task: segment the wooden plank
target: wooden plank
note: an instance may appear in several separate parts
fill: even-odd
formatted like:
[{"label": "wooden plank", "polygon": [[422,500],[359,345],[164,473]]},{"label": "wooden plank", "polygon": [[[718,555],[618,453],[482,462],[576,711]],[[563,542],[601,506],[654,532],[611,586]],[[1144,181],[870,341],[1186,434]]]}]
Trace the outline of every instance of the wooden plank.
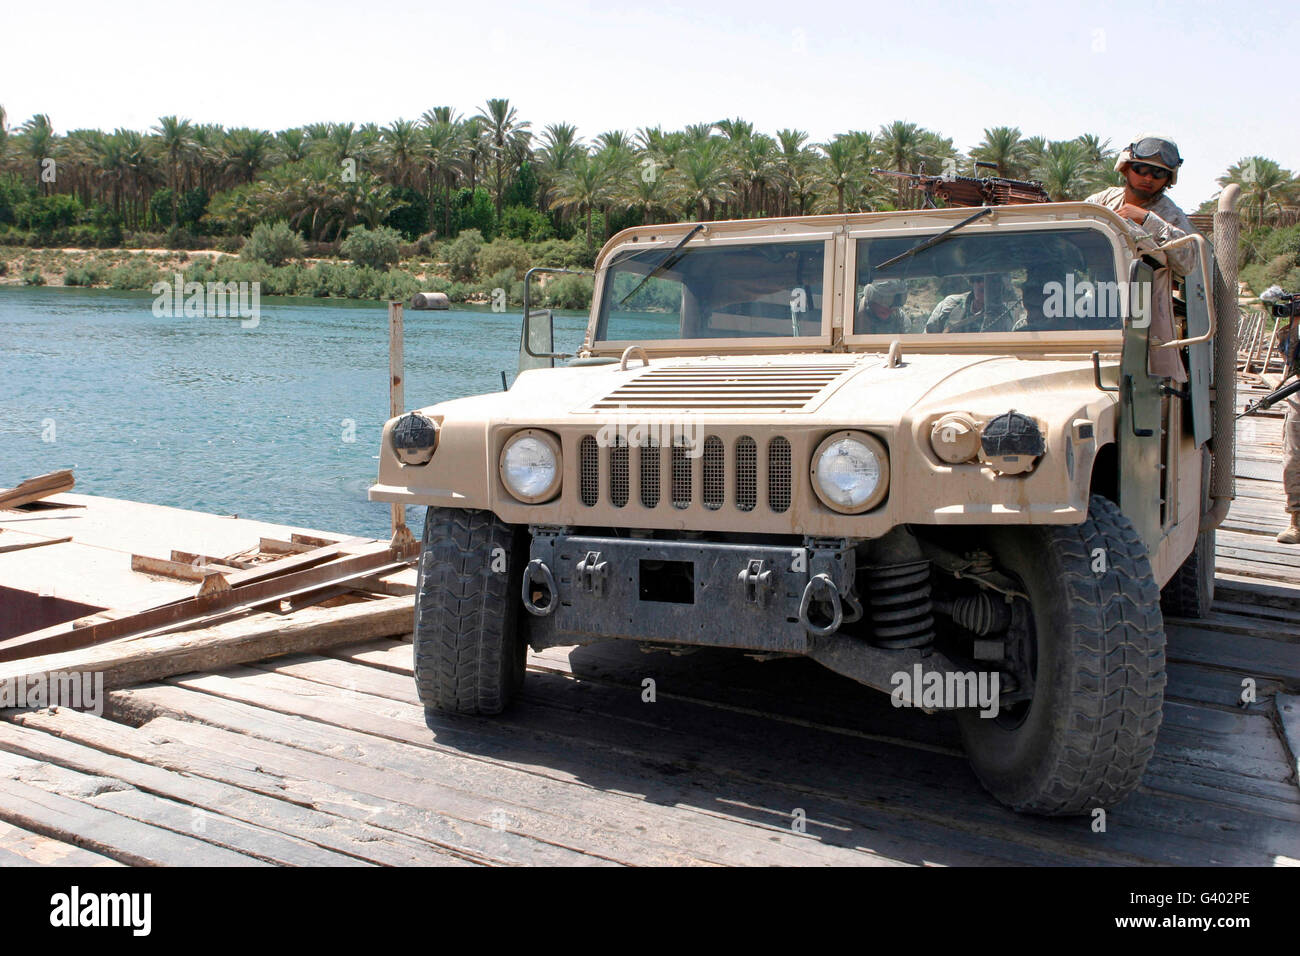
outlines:
[{"label": "wooden plank", "polygon": [[109,810],[125,818],[188,837],[194,837],[212,845],[266,863],[295,866],[371,866],[368,862],[325,849],[316,845],[262,826],[251,825],[140,791],[113,778],[91,775],[39,760],[8,753],[0,753],[0,765],[16,780],[52,793],[77,799],[85,805]]},{"label": "wooden plank", "polygon": [[[337,779],[331,764],[318,763],[345,752],[354,765],[348,770],[347,785],[384,800],[426,808],[470,824],[508,818],[510,831],[586,854],[637,865],[733,862],[882,865],[893,861],[864,853],[857,860],[788,831],[766,830],[758,848],[735,849],[750,828],[742,826],[718,828],[714,821],[703,821],[686,811],[660,807],[648,809],[626,795],[610,794],[449,751],[435,751],[337,727],[328,727],[242,706],[222,706],[216,697],[196,703],[189,696],[182,705],[206,723],[215,716],[223,726],[196,730],[192,722],[177,730],[191,746],[223,747],[226,740],[244,739],[243,750],[255,753],[260,767],[279,771],[292,766],[326,780]],[[124,692],[137,699],[159,700],[143,690]],[[402,723],[418,735],[419,717]],[[152,728],[172,726],[160,717],[146,725]],[[285,749],[278,739],[291,740],[298,754]]]},{"label": "wooden plank", "polygon": [[24,861],[26,865],[39,866],[118,867],[124,865],[102,855],[85,850],[80,847],[5,823],[0,822],[0,849],[9,855],[8,859],[16,865],[19,860]]},{"label": "wooden plank", "polygon": [[9,751],[90,774],[116,778],[144,792],[161,796],[218,815],[274,829],[339,853],[382,865],[463,865],[467,862],[437,847],[357,821],[327,814],[314,808],[232,786],[192,774],[177,772],[152,765],[153,747],[150,732],[66,709],[53,713],[49,711],[21,712],[10,717],[18,726],[0,724],[0,745]]},{"label": "wooden plank", "polygon": [[0,509],[14,509],[52,495],[71,491],[75,483],[72,470],[61,470],[25,480],[13,488],[0,490]]},{"label": "wooden plank", "polygon": [[[221,848],[200,840],[136,821],[99,807],[11,779],[0,777],[0,820],[25,829],[90,850],[126,864],[141,866],[234,866],[263,865],[261,861]],[[0,753],[0,761],[11,768],[18,758]]]},{"label": "wooden plank", "polygon": [[[613,861],[524,833],[509,825],[510,806],[465,794],[463,800],[436,781],[395,775],[336,756],[318,755],[261,737],[224,730],[194,721],[194,715],[208,713],[219,701],[180,688],[164,687],[114,692],[123,695],[114,706],[145,706],[144,701],[168,701],[185,718],[155,717],[146,726],[158,742],[154,759],[161,765],[192,772],[269,795],[276,796],[425,840],[473,859],[496,863],[548,865],[610,865]],[[252,727],[260,726],[256,708],[234,707],[235,720]],[[300,732],[309,732],[308,722],[301,721]]]},{"label": "wooden plank", "polygon": [[123,687],[176,674],[222,668],[242,662],[409,632],[413,625],[413,604],[409,598],[394,597],[337,608],[308,608],[287,617],[260,616],[215,627],[155,636],[0,664],[0,680],[27,680],[54,672],[102,674],[105,688]]},{"label": "wooden plank", "polygon": [[201,567],[192,564],[140,555],[131,555],[131,569],[137,572],[175,578],[190,581],[202,582],[206,585],[211,578],[219,579],[223,586],[219,590],[229,590],[229,585],[224,576],[225,571],[214,568]]},{"label": "wooden plank", "polygon": [[1233,670],[1243,675],[1269,678],[1288,684],[1300,682],[1300,654],[1290,642],[1237,634],[1231,635],[1209,628],[1181,623],[1167,628],[1167,646],[1169,659]]},{"label": "wooden plank", "polygon": [[[354,578],[366,576],[365,572],[380,573],[401,566],[405,561],[395,561],[388,545],[372,541],[362,550],[322,563],[315,559],[324,549],[244,571],[231,572],[223,577],[230,589],[217,592],[203,592],[190,598],[82,627],[60,625],[0,642],[0,662],[80,648],[129,634],[139,636],[149,632],[183,623],[191,623],[218,613],[250,610],[265,604],[300,595]],[[261,573],[275,565],[282,566],[304,560],[312,566],[275,574]]]},{"label": "wooden plank", "polygon": [[39,539],[0,545],[0,553],[7,553],[26,549],[70,542],[72,539],[71,535],[55,539]]},{"label": "wooden plank", "polygon": [[[727,793],[728,803],[787,813],[792,805],[807,808],[809,819],[829,819],[848,833],[851,845],[874,845],[882,816],[886,835],[925,827],[946,834],[942,848],[928,851],[923,861],[943,862],[947,851],[973,852],[987,840],[1005,844],[999,856],[1020,852],[1045,853],[1072,860],[1193,862],[1222,858],[1261,861],[1255,849],[1206,844],[1204,825],[1160,822],[1185,817],[1151,795],[1135,805],[1143,809],[1132,828],[1113,817],[1109,837],[1098,841],[1085,825],[1073,827],[1016,816],[984,796],[962,759],[925,747],[904,751],[857,734],[834,733],[749,712],[712,708],[695,700],[665,699],[667,684],[661,680],[659,704],[648,708],[640,701],[640,670],[631,686],[616,689],[597,682],[531,675],[511,723],[429,718],[438,738],[479,754],[516,754],[536,772],[551,774],[560,768],[587,767],[619,788],[629,774],[628,790],[647,785],[662,793],[672,779],[672,802],[706,812],[717,806],[717,793]],[[362,727],[375,735],[392,736],[407,725],[400,712],[384,714],[382,704],[344,709],[320,690],[302,692],[301,703],[273,698],[289,692],[286,675],[266,674],[264,679],[229,680],[221,692],[238,698],[259,692],[259,685],[275,686],[259,703],[288,711],[312,706],[315,718],[339,727]],[[523,732],[527,739],[490,749],[486,738]],[[690,785],[675,785],[679,774],[689,774]],[[651,784],[638,782],[649,764]],[[210,692],[216,678],[200,678]],[[877,813],[872,825],[856,822]],[[560,696],[538,707],[540,697]],[[1268,828],[1259,838],[1277,838]],[[1256,833],[1259,820],[1245,824]],[[1223,808],[1210,808],[1216,820]],[[822,839],[844,839],[839,833]],[[419,721],[417,708],[409,719]]]}]

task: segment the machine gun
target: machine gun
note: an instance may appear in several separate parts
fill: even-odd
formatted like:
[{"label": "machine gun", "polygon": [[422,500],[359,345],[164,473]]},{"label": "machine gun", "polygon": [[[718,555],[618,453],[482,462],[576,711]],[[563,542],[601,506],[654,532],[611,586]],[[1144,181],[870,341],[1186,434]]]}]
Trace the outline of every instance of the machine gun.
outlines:
[{"label": "machine gun", "polygon": [[1300,391],[1300,379],[1299,379],[1281,387],[1247,406],[1243,412],[1236,416],[1237,419],[1256,412],[1269,409],[1277,403]]},{"label": "machine gun", "polygon": [[926,208],[936,208],[935,197],[942,199],[950,206],[964,206],[968,207],[1044,203],[1052,201],[1042,183],[1037,181],[1024,181],[991,176],[983,178],[956,176],[933,176],[922,173],[902,173],[873,167],[872,173],[908,181],[912,186],[924,190]]}]

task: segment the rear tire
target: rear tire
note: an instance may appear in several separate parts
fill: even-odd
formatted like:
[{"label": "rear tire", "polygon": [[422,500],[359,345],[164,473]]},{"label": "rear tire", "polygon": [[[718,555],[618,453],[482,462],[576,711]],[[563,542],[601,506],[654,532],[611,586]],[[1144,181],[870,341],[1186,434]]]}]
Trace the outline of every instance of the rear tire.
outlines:
[{"label": "rear tire", "polygon": [[517,532],[488,511],[429,507],[427,511],[418,573],[414,636],[414,669],[418,695],[427,710],[463,714],[495,714],[503,711],[522,682],[527,649],[519,629],[518,608],[523,568],[518,558],[520,541]]},{"label": "rear tire", "polygon": [[1215,529],[1198,533],[1195,547],[1183,564],[1163,588],[1161,595],[1161,607],[1165,615],[1190,618],[1203,618],[1209,614],[1213,600],[1215,580]]},{"label": "rear tire", "polygon": [[1088,519],[1081,525],[994,530],[991,535],[995,558],[1003,569],[1018,576],[1031,600],[1036,660],[1034,693],[1026,708],[988,719],[971,710],[958,711],[959,726],[972,767],[982,783],[998,800],[1019,811],[1047,815],[1077,814],[1117,804],[1136,788],[1153,753],[1161,719],[1165,681],[1165,637],[1156,586],[1142,539],[1112,501],[1093,495]]}]

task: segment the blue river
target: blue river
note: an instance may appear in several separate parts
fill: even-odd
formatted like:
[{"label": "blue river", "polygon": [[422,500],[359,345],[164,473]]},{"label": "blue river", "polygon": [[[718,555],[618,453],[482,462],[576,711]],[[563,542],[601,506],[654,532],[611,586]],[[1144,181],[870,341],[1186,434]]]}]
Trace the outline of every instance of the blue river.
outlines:
[{"label": "blue river", "polygon": [[[366,501],[366,490],[375,481],[380,433],[388,414],[388,323],[385,303],[264,297],[256,328],[225,318],[154,317],[151,294],[79,289],[0,287],[0,488],[55,469],[74,468],[77,491],[336,532],[387,538],[390,507]],[[521,313],[462,306],[443,312],[405,312],[405,403],[408,408],[500,389],[502,369],[512,381],[517,365]],[[556,314],[556,348],[571,351],[581,342],[586,314]],[[408,509],[408,521],[418,536],[423,525],[423,509]]]}]

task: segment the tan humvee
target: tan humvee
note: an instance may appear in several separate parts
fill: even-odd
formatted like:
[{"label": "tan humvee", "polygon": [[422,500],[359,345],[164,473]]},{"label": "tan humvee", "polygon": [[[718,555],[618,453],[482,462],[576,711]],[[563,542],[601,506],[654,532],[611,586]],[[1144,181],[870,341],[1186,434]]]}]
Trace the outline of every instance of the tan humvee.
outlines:
[{"label": "tan humvee", "polygon": [[[1154,747],[1166,681],[1162,613],[1204,614],[1213,590],[1213,535],[1232,494],[1232,437],[1235,262],[1218,265],[1204,238],[1181,240],[1195,266],[1171,291],[1167,255],[1102,206],[1068,203],[650,226],[623,231],[608,242],[597,260],[592,317],[576,357],[551,353],[550,314],[525,311],[520,374],[509,391],[443,402],[387,423],[373,500],[427,506],[416,616],[416,680],[426,708],[465,713],[499,712],[522,679],[525,649],[617,638],[811,657],[911,707],[956,710],[974,770],[995,797],[1023,811],[1073,814],[1116,803],[1136,786]],[[1236,216],[1226,199],[1216,227],[1224,249],[1235,249]]]}]

